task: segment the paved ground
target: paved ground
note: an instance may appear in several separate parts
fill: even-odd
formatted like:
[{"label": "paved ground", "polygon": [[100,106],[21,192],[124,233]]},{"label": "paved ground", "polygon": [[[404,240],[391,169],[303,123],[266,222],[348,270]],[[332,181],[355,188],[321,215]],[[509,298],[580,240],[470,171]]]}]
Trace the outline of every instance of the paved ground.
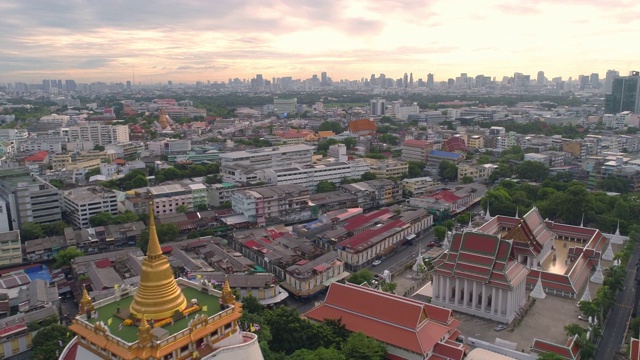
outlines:
[{"label": "paved ground", "polygon": [[519,325],[500,332],[492,329],[499,323],[489,320],[475,317],[461,313],[455,313],[455,317],[463,321],[460,328],[464,336],[468,336],[493,343],[497,337],[517,344],[517,349],[523,349],[527,353],[535,338],[537,338],[561,344],[565,343],[567,338],[564,330],[564,326],[571,323],[579,323],[586,326],[586,322],[578,321],[579,310],[574,300],[551,296],[547,296],[544,300],[536,300],[535,306],[531,307],[524,319]]}]

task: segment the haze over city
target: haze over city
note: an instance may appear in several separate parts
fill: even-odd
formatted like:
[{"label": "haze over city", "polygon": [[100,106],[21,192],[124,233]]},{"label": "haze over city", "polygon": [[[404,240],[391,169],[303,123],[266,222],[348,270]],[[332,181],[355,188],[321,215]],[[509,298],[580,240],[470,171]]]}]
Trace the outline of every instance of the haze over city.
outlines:
[{"label": "haze over city", "polygon": [[395,77],[411,71],[419,78],[434,72],[438,81],[457,76],[462,72],[499,77],[516,72],[533,73],[543,69],[550,76],[574,76],[595,72],[603,75],[607,69],[616,69],[625,74],[637,65],[640,49],[633,46],[640,33],[637,21],[640,7],[637,2],[622,0],[573,0],[560,3],[543,0],[534,3],[502,0],[476,2],[464,1],[314,1],[308,0],[286,1],[219,0],[214,2],[122,1],[95,3],[83,1],[68,2],[7,0],[0,3],[2,42],[0,49],[0,81],[38,82],[43,78],[72,78],[82,81],[129,81],[135,68],[136,82],[148,83],[171,80],[175,82],[224,81],[231,77],[249,78],[260,72],[267,77],[289,76],[307,78],[322,71],[328,71],[333,79],[357,79],[380,73]]}]

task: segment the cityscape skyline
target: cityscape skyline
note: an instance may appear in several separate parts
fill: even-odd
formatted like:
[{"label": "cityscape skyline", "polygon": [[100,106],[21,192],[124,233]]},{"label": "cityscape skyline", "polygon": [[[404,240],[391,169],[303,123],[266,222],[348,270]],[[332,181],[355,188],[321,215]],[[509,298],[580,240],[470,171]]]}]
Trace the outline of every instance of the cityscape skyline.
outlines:
[{"label": "cityscape skyline", "polygon": [[559,4],[541,0],[533,4],[496,0],[479,3],[434,1],[428,3],[410,0],[363,1],[346,4],[336,1],[275,1],[268,4],[251,0],[238,1],[194,2],[178,5],[160,0],[153,8],[141,0],[118,4],[32,3],[12,0],[0,3],[0,11],[4,14],[0,27],[5,35],[0,54],[0,81],[38,82],[48,78],[74,79],[79,82],[132,80],[135,71],[135,83],[150,84],[169,80],[186,83],[208,80],[222,82],[235,77],[249,79],[260,73],[267,78],[288,76],[305,79],[326,70],[334,80],[347,79],[355,80],[383,73],[394,78],[413,72],[415,80],[433,73],[438,81],[454,78],[464,72],[474,76],[480,74],[497,78],[517,72],[534,75],[542,69],[549,78],[560,76],[566,78],[596,72],[602,76],[609,69],[618,69],[623,76],[635,69],[640,50],[629,46],[640,34],[640,27],[634,26],[640,12],[640,6],[630,1],[575,0]]}]

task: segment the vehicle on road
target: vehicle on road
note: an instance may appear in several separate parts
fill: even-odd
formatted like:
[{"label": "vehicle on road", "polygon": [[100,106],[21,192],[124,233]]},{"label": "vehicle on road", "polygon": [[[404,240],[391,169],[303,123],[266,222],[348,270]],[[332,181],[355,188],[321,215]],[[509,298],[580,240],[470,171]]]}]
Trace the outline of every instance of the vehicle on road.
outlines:
[{"label": "vehicle on road", "polygon": [[426,246],[431,247],[437,246],[436,245],[436,243],[435,242],[431,242]]},{"label": "vehicle on road", "polygon": [[377,266],[381,264],[381,260],[376,260],[374,261],[373,261],[372,265],[375,266]]},{"label": "vehicle on road", "polygon": [[501,324],[494,327],[494,330],[498,332],[499,332],[507,329],[507,325]]},{"label": "vehicle on road", "polygon": [[589,321],[589,318],[586,316],[581,314],[581,315],[578,316],[578,319],[584,321]]}]

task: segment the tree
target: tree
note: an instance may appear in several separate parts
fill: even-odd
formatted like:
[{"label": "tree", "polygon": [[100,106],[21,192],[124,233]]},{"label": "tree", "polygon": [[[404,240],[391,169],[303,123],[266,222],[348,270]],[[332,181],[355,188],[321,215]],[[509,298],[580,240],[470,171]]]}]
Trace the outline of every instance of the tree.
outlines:
[{"label": "tree", "polygon": [[348,360],[382,360],[386,353],[386,349],[384,345],[378,341],[360,332],[351,334],[342,348],[342,352]]},{"label": "tree", "polygon": [[394,146],[399,145],[399,142],[398,137],[395,136],[390,134],[383,134],[378,137],[378,141],[382,143]]},{"label": "tree", "polygon": [[176,212],[179,213],[185,213],[189,210],[188,209],[186,205],[180,205],[176,207]]},{"label": "tree", "polygon": [[384,292],[390,293],[394,293],[397,287],[397,284],[393,282],[386,282],[382,284],[381,289]]},{"label": "tree", "polygon": [[454,163],[445,160],[441,161],[438,167],[438,176],[444,180],[450,180],[452,181],[457,179],[458,168]]},{"label": "tree", "polygon": [[640,335],[640,317],[636,317],[630,322],[629,327],[629,328],[631,332],[631,337],[635,338],[637,339]]},{"label": "tree", "polygon": [[332,131],[336,134],[340,134],[344,131],[340,123],[333,121],[325,121],[319,126],[318,130],[321,131]]},{"label": "tree", "polygon": [[586,334],[587,330],[579,325],[575,323],[572,323],[565,326],[564,327],[565,333],[566,333],[568,337],[572,337],[576,335],[582,336],[582,335]]},{"label": "tree", "polygon": [[377,179],[377,175],[371,172],[366,172],[361,176],[361,180],[364,181],[376,180]]},{"label": "tree", "polygon": [[64,188],[65,185],[64,181],[63,181],[59,179],[53,179],[49,181],[50,184],[55,187],[59,189],[60,189]]},{"label": "tree", "polygon": [[242,298],[242,300],[243,310],[252,314],[261,315],[262,315],[265,309],[263,305],[259,302],[257,298],[256,298],[250,294]]},{"label": "tree", "polygon": [[86,174],[85,175],[85,180],[87,180],[87,181],[93,176],[98,175],[100,174],[100,170],[99,168],[96,168],[88,170]]},{"label": "tree", "polygon": [[455,224],[453,220],[449,219],[446,219],[443,224],[446,229],[450,231],[454,228]]},{"label": "tree", "polygon": [[59,268],[70,265],[72,260],[77,257],[84,255],[84,252],[78,249],[74,246],[58,251],[55,257],[55,262],[54,267]]},{"label": "tree", "polygon": [[537,358],[537,360],[564,360],[565,358],[557,354],[550,352],[540,354]]},{"label": "tree", "polygon": [[321,193],[328,192],[336,190],[336,184],[330,181],[325,180],[321,180],[317,185],[316,190],[317,193]]},{"label": "tree", "polygon": [[113,221],[113,216],[111,213],[107,212],[101,212],[95,215],[94,215],[89,218],[89,222],[92,227],[103,226],[110,225]]},{"label": "tree", "polygon": [[525,179],[539,182],[545,179],[548,175],[549,171],[547,166],[540,162],[534,161],[524,161],[517,166],[516,165],[515,171],[518,177],[522,179]]},{"label": "tree", "polygon": [[347,279],[347,283],[348,282],[359,285],[365,283],[366,283],[370,284],[372,282],[374,275],[370,270],[366,269],[362,269],[354,273],[348,278]]},{"label": "tree", "polygon": [[319,340],[315,335],[313,329],[314,324],[305,319],[301,318],[296,310],[285,307],[281,307],[264,313],[263,318],[265,322],[271,330],[272,339],[269,344],[270,349],[276,352],[281,352],[285,354],[293,354],[296,350],[303,349],[308,349],[313,350],[319,346]]},{"label": "tree", "polygon": [[461,225],[467,225],[471,217],[471,213],[470,212],[466,212],[456,217],[456,222]]},{"label": "tree", "polygon": [[196,210],[199,211],[206,211],[208,210],[208,206],[205,204],[199,204],[196,206]]},{"label": "tree", "polygon": [[462,180],[462,183],[467,184],[472,183],[474,180],[474,178],[470,176],[466,175],[467,176],[463,176],[461,180]]},{"label": "tree", "polygon": [[113,217],[111,224],[125,224],[138,221],[140,220],[141,216],[131,211],[128,210],[124,212],[117,215]]},{"label": "tree", "polygon": [[434,232],[435,238],[442,241],[445,237],[446,236],[447,230],[445,226],[435,226],[434,228]]},{"label": "tree", "polygon": [[415,178],[423,176],[424,169],[426,165],[424,162],[410,161],[408,161],[408,178]]},{"label": "tree", "polygon": [[357,140],[354,138],[349,137],[344,139],[340,142],[346,146],[347,150],[350,150],[354,148],[357,144]]},{"label": "tree", "polygon": [[294,353],[285,359],[289,360],[347,360],[346,358],[340,351],[333,348],[328,348],[320,347],[314,350],[301,349],[294,352]]},{"label": "tree", "polygon": [[63,235],[64,233],[64,229],[70,226],[64,222],[60,220],[53,223],[44,224],[40,224],[41,227],[46,236],[56,236]]},{"label": "tree", "polygon": [[68,328],[58,324],[53,324],[39,330],[33,339],[31,351],[31,359],[52,360],[57,360],[60,354],[71,338]]},{"label": "tree", "polygon": [[22,224],[20,228],[20,236],[23,241],[26,241],[45,237],[44,232],[40,224],[31,222],[27,222]]}]

